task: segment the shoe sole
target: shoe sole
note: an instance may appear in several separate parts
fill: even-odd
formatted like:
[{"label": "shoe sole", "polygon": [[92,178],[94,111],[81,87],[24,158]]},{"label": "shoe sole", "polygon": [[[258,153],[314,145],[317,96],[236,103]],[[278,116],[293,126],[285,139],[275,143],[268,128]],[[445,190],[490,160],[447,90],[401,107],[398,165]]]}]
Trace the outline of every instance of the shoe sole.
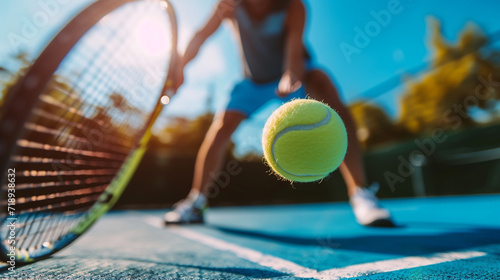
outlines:
[{"label": "shoe sole", "polygon": [[190,222],[182,221],[174,221],[176,222],[168,221],[164,221],[164,223],[166,226],[173,225],[191,225],[200,224],[204,224],[204,220],[200,220],[198,221],[188,221]]},{"label": "shoe sole", "polygon": [[363,224],[363,226],[372,227],[396,227],[396,226],[392,220],[386,219],[378,219],[380,220],[376,220],[368,224]]}]

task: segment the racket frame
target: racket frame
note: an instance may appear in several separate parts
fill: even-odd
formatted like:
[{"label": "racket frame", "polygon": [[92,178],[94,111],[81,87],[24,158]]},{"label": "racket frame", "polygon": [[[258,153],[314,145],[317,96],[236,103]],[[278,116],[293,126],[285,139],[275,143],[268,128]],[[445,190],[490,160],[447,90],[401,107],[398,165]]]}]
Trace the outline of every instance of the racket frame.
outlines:
[{"label": "racket frame", "polygon": [[[7,93],[0,116],[0,183],[6,181],[8,169],[10,165],[10,159],[15,150],[17,140],[22,135],[24,130],[23,126],[30,116],[39,96],[45,90],[54,74],[63,60],[73,47],[88,31],[104,17],[125,4],[138,1],[136,0],[101,0],[93,3],[87,7],[72,19],[51,41],[38,57],[27,71]],[[45,247],[34,252],[16,252],[16,265],[20,265],[46,258],[67,246],[87,230],[105,213],[114,205],[127,185],[145,153],[153,125],[163,109],[161,98],[165,95],[170,97],[174,95],[173,84],[171,80],[177,59],[177,21],[174,9],[168,0],[158,0],[163,3],[169,18],[172,34],[170,60],[165,83],[154,109],[146,123],[141,138],[136,144],[105,191],[101,194],[98,200],[85,214],[84,218],[60,240],[50,247]],[[9,261],[8,250],[2,237],[0,248],[0,260]],[[2,225],[8,217],[6,209],[0,209]],[[2,199],[6,199],[7,191],[1,190]]]}]

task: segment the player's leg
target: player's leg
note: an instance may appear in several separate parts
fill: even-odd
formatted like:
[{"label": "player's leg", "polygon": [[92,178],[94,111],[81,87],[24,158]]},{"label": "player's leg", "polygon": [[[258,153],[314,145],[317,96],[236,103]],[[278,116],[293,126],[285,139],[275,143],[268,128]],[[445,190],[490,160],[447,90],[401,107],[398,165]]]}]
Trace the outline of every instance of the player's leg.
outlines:
[{"label": "player's leg", "polygon": [[363,186],[367,185],[364,170],[360,146],[356,134],[356,126],[353,118],[350,112],[345,106],[339,97],[338,91],[329,78],[322,70],[314,69],[306,74],[305,82],[308,95],[314,99],[319,100],[324,102],[336,110],[344,122],[349,134],[348,141],[348,149],[343,163],[341,164],[340,169],[348,188],[348,192],[349,196],[353,195],[356,191],[356,186]]},{"label": "player's leg", "polygon": [[274,91],[277,85],[271,83],[263,85],[261,84],[257,85],[247,78],[236,84],[230,95],[230,99],[223,113],[218,114],[208,131],[198,153],[196,161],[193,182],[191,191],[187,198],[181,201],[175,205],[173,210],[164,215],[166,224],[178,224],[203,222],[203,211],[206,207],[207,203],[207,188],[213,179],[212,175],[219,171],[223,164],[231,136],[241,122],[241,121],[250,116],[264,104],[275,96]]},{"label": "player's leg", "polygon": [[216,116],[208,131],[198,152],[196,160],[192,187],[188,197],[175,205],[173,210],[164,215],[166,224],[203,223],[203,211],[207,205],[207,199],[206,188],[212,179],[211,176],[221,169],[230,142],[231,136],[238,126],[247,116],[240,111],[225,111]]},{"label": "player's leg", "polygon": [[246,117],[246,115],[238,111],[226,111],[216,117],[209,129],[201,146],[198,152],[196,160],[192,189],[196,193],[202,193],[206,195],[206,188],[212,179],[210,175],[220,170],[225,159],[227,149],[230,143],[231,136],[238,126]]},{"label": "player's leg", "polygon": [[345,123],[349,135],[347,152],[344,161],[340,166],[340,170],[348,188],[348,193],[357,221],[361,224],[369,226],[392,226],[390,215],[388,211],[380,206],[376,197],[375,192],[367,188],[367,184],[362,157],[362,153],[356,133],[356,125],[350,112],[340,99],[337,89],[330,78],[324,71],[318,69],[314,69],[306,72],[305,83],[307,91],[310,97],[324,102],[336,110]]}]

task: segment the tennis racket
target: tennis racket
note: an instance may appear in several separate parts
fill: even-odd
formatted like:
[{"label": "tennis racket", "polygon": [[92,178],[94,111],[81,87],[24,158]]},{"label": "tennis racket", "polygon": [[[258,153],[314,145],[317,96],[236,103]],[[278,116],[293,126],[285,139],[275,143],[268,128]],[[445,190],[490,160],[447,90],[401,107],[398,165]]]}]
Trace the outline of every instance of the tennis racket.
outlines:
[{"label": "tennis racket", "polygon": [[132,176],[145,151],[152,127],[164,104],[173,93],[171,78],[177,51],[177,29],[175,12],[167,0],[100,0],[90,5],[70,21],[53,39],[26,72],[6,94],[0,113],[0,176],[1,180],[0,219],[0,259],[21,264],[45,258],[65,247],[81,235],[116,202]]}]

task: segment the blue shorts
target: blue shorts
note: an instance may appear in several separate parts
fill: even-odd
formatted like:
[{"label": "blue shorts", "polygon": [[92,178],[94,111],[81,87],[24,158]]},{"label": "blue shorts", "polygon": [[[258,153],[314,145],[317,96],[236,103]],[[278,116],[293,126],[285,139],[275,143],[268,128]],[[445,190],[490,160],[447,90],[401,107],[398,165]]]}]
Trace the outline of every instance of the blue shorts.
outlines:
[{"label": "blue shorts", "polygon": [[[238,111],[244,114],[248,117],[250,116],[269,101],[275,99],[284,103],[294,99],[305,98],[306,94],[304,85],[295,92],[283,98],[277,96],[276,92],[279,84],[279,80],[264,84],[258,84],[247,78],[235,85],[230,95],[230,99],[226,107],[225,111]],[[306,71],[309,71],[313,69],[312,63],[308,60],[306,63]]]}]

